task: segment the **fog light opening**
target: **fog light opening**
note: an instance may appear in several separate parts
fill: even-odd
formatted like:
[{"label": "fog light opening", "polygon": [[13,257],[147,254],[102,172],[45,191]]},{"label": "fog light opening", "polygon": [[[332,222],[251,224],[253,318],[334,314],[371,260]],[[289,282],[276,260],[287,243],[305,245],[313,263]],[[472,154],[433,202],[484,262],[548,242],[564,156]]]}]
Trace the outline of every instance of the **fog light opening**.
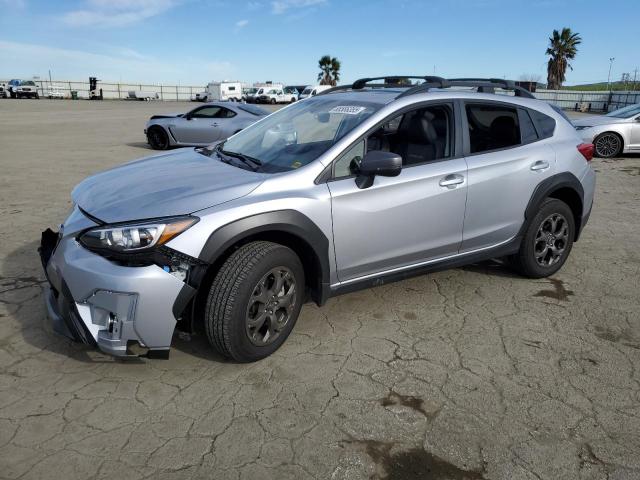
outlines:
[{"label": "fog light opening", "polygon": [[112,334],[117,331],[118,318],[117,317],[114,313],[110,312],[107,324],[107,328],[109,333]]}]

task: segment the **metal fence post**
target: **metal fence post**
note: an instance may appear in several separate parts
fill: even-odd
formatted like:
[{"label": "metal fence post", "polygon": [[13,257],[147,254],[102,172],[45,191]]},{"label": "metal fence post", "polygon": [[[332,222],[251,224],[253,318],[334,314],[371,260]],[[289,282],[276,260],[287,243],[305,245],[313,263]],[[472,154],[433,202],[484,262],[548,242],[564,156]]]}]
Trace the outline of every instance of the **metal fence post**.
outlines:
[{"label": "metal fence post", "polygon": [[160,98],[162,102],[164,100],[163,95],[163,87],[161,83],[160,88]]},{"label": "metal fence post", "polygon": [[179,100],[178,95],[178,87],[176,84],[175,88],[176,92],[176,101],[178,101]]}]

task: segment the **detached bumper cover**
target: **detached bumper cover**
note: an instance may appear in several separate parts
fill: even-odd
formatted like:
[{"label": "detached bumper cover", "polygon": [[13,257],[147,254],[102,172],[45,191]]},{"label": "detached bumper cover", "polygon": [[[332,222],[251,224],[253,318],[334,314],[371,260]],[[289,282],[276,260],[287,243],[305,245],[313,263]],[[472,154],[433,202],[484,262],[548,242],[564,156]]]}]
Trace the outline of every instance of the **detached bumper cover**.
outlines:
[{"label": "detached bumper cover", "polygon": [[176,321],[173,311],[174,304],[185,284],[179,279],[157,266],[136,267],[120,266],[83,248],[72,235],[66,236],[49,230],[43,233],[39,251],[50,287],[45,289],[45,300],[47,312],[55,331],[76,341],[97,347],[106,353],[116,356],[138,356],[137,345],[159,356],[165,356],[162,352],[168,353]]}]

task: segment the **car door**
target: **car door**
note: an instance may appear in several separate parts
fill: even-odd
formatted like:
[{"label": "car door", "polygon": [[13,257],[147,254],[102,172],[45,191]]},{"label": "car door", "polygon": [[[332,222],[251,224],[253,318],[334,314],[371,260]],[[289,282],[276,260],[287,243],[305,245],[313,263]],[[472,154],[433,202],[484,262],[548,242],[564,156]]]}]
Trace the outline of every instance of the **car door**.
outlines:
[{"label": "car door", "polygon": [[[331,194],[335,255],[339,282],[348,282],[359,278],[407,268],[442,257],[456,254],[461,243],[466,197],[466,164],[464,158],[455,155],[457,146],[454,141],[454,105],[446,104],[429,104],[428,109],[446,111],[446,116],[438,134],[438,140],[443,146],[440,154],[420,156],[404,152],[409,143],[401,133],[406,117],[419,110],[406,112],[387,121],[368,136],[356,143],[334,162],[333,179],[327,183]],[[402,172],[396,177],[375,176],[373,185],[361,190],[356,184],[357,165],[367,150],[386,150],[404,154]]]},{"label": "car door", "polygon": [[216,117],[220,111],[221,107],[213,105],[207,105],[195,109],[184,116],[176,119],[169,127],[171,132],[178,142],[185,144],[206,144],[216,141],[220,135],[218,128],[219,124]]},{"label": "car door", "polygon": [[[461,253],[490,247],[506,242],[516,236],[524,221],[524,212],[536,186],[556,172],[556,152],[541,138],[552,135],[555,120],[540,112],[517,107],[509,103],[484,101],[469,101],[464,103],[463,130],[466,160],[468,167],[468,191]],[[551,124],[550,130],[537,127]]]},{"label": "car door", "polygon": [[232,110],[225,107],[220,107],[213,120],[212,124],[216,130],[214,132],[216,137],[213,141],[223,140],[234,134],[234,133],[242,128],[242,127],[238,125],[236,117],[238,115]]}]

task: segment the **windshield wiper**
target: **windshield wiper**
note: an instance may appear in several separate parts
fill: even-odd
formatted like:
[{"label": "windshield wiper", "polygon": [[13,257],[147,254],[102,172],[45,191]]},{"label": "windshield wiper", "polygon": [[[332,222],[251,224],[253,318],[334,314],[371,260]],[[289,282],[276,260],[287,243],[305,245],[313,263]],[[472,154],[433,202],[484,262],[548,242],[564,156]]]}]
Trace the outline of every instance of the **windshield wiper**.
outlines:
[{"label": "windshield wiper", "polygon": [[240,160],[247,165],[253,168],[254,172],[257,169],[262,166],[262,162],[258,159],[236,152],[227,151],[222,149],[217,150],[222,154],[226,156],[236,158]]}]

